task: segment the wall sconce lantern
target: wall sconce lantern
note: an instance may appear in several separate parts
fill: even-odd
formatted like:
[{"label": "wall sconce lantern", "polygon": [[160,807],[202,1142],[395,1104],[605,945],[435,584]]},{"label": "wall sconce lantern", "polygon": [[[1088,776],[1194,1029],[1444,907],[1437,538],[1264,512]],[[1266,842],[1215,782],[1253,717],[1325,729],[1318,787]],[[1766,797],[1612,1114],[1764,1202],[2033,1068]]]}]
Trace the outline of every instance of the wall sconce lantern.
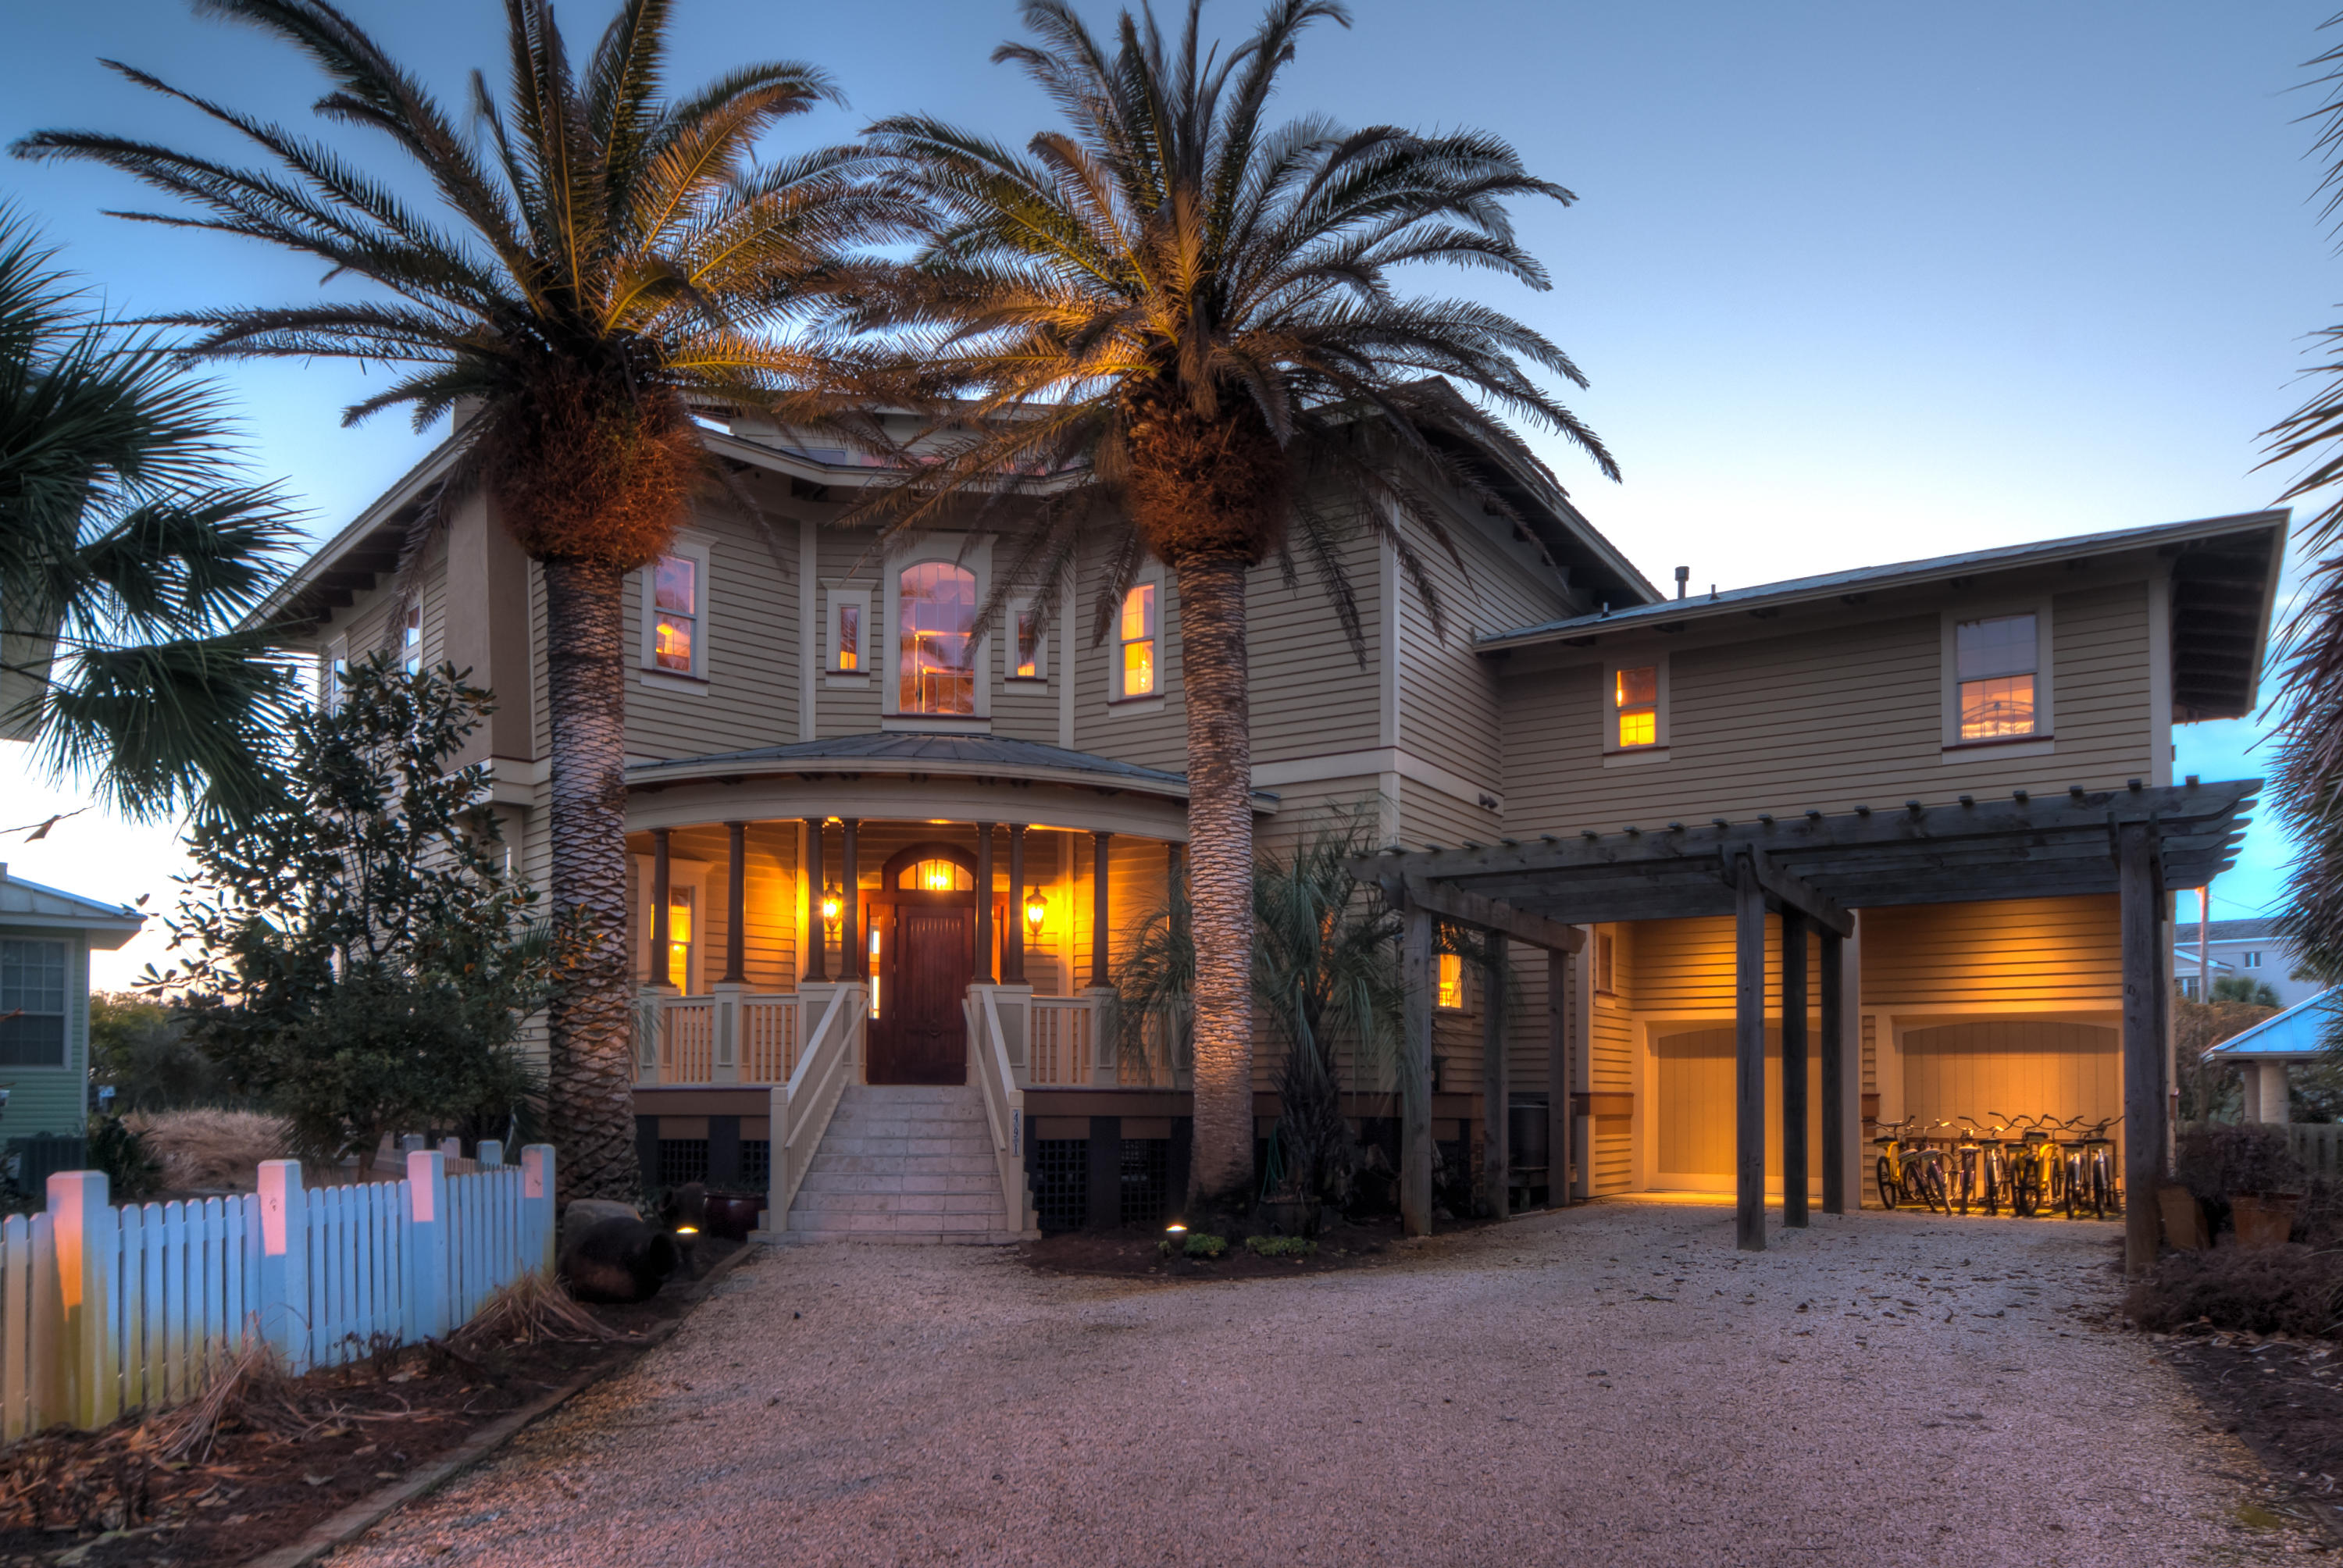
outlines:
[{"label": "wall sconce lantern", "polygon": [[836,883],[825,887],[819,906],[821,921],[828,931],[833,936],[837,933],[842,912],[842,900]]},{"label": "wall sconce lantern", "polygon": [[1029,934],[1038,939],[1047,915],[1047,900],[1039,890],[1030,891],[1024,901],[1023,913]]}]

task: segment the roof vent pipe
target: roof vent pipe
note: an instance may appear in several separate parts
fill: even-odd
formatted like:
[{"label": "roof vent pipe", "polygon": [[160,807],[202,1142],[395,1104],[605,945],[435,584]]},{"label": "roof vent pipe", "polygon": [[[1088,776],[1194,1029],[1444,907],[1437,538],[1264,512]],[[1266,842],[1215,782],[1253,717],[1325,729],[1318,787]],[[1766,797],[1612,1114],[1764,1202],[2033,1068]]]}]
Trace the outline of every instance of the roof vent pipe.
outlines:
[{"label": "roof vent pipe", "polygon": [[1685,598],[1689,575],[1689,566],[1678,566],[1674,569],[1676,586],[1676,598],[1680,600]]}]

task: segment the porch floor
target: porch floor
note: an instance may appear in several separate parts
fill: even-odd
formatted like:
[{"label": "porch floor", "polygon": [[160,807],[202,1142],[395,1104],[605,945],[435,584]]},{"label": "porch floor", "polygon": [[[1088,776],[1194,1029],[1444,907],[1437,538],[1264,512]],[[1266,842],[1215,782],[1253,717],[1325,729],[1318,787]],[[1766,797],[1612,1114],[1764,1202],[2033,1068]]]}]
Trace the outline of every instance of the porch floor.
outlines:
[{"label": "porch floor", "polygon": [[2117,1224],[1958,1225],[1906,1213],[1822,1217],[1804,1234],[1770,1226],[1768,1252],[1735,1254],[1729,1208],[1677,1199],[1604,1202],[1402,1248],[1385,1266],[1232,1286],[1038,1276],[1007,1251],[845,1246],[759,1252],[635,1371],[576,1400],[486,1467],[396,1516],[337,1564],[417,1564],[455,1549],[466,1563],[633,1564],[650,1540],[674,1563],[1510,1563],[1896,1564],[2263,1561],[2305,1543],[2238,1522],[2260,1470],[2235,1439],[2207,1432],[2202,1412],[2150,1342],[2108,1326],[2118,1298]]}]

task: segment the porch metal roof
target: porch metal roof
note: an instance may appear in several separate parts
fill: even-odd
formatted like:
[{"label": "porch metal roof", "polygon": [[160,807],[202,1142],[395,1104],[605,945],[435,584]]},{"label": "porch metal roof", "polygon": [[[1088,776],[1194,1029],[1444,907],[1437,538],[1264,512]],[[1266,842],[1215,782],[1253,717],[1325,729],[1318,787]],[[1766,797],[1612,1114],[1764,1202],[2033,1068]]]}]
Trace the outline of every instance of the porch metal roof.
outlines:
[{"label": "porch metal roof", "polygon": [[[1039,742],[991,735],[889,730],[633,765],[626,771],[628,784],[651,784],[736,774],[786,772],[873,772],[891,774],[948,774],[960,777],[1005,777],[1132,790],[1185,801],[1189,793],[1185,775]],[[1272,809],[1278,798],[1269,791],[1253,791],[1257,809]]]},{"label": "porch metal roof", "polygon": [[1963,795],[1956,804],[1796,815],[1693,826],[1674,822],[1606,834],[1594,832],[1405,852],[1394,849],[1353,860],[1353,874],[1393,889],[1412,882],[1445,886],[1530,914],[1569,924],[1731,915],[1735,912],[1734,864],[1749,851],[1789,887],[1801,885],[1841,910],[2032,897],[2111,894],[2119,890],[2115,829],[2134,823],[2151,827],[2159,886],[2165,892],[2203,886],[2231,865],[2261,780],[2093,791],[1984,800]]},{"label": "porch metal roof", "polygon": [[2343,1006],[2343,996],[2330,989],[2268,1019],[2212,1048],[2209,1053],[2234,1059],[2308,1058],[2320,1053]]}]

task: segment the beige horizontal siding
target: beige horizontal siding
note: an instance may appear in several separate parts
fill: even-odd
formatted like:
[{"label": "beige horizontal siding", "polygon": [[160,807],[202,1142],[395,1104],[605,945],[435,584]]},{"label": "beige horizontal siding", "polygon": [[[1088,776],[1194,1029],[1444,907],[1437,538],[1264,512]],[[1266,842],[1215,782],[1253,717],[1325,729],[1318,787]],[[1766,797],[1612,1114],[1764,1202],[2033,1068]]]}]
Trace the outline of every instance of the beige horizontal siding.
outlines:
[{"label": "beige horizontal siding", "polygon": [[2119,1005],[2121,980],[2118,901],[2110,895],[1873,910],[1863,912],[1862,989],[1863,1007],[1909,1009],[1932,1005],[2023,1005],[2051,1009]]}]

